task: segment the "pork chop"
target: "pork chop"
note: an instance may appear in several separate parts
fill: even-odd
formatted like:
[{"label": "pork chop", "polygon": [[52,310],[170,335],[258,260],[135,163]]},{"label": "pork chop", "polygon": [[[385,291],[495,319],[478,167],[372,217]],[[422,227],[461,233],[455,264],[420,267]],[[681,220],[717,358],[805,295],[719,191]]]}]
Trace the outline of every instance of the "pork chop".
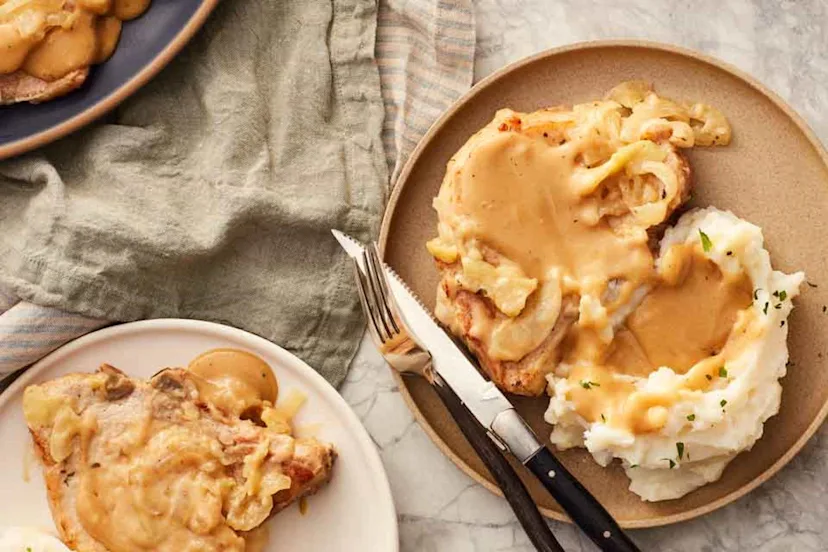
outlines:
[{"label": "pork chop", "polygon": [[[437,318],[466,343],[492,381],[506,392],[532,396],[544,394],[547,376],[561,360],[561,348],[570,329],[579,319],[580,286],[589,286],[592,275],[578,282],[571,264],[588,264],[606,253],[600,247],[611,247],[638,231],[649,238],[649,249],[656,247],[668,220],[689,199],[691,188],[690,167],[680,148],[671,142],[671,130],[648,131],[647,138],[628,145],[616,138],[621,124],[608,136],[592,126],[597,117],[579,117],[578,109],[617,110],[619,105],[596,103],[590,107],[552,108],[528,114],[501,109],[490,123],[472,137],[450,160],[435,206],[440,217],[439,237],[428,244],[441,275],[435,312]],[[543,254],[526,251],[547,251],[545,243],[566,244],[572,237],[561,228],[577,231],[589,227],[618,238],[616,242],[582,241],[583,245],[558,245],[563,264],[550,278],[556,281],[547,284],[561,289],[557,314],[540,323],[528,307],[542,291],[548,266],[538,270]],[[607,271],[597,276],[606,278],[607,286],[590,304],[614,302],[612,297],[626,280],[608,260]],[[550,188],[564,184],[554,179],[565,171],[573,188],[588,180],[596,182],[592,190],[581,194],[576,202],[565,194],[550,192]],[[637,154],[627,155],[637,147],[653,156],[637,164],[634,171],[619,170]],[[643,265],[650,268],[653,258],[645,244],[630,250],[630,258],[644,259]],[[509,344],[494,337],[513,320]],[[534,261],[536,266],[532,275],[523,268]],[[567,285],[558,280],[567,269]],[[556,157],[567,161],[546,161]]]},{"label": "pork chop", "polygon": [[89,72],[89,67],[84,68],[73,71],[59,79],[49,82],[30,75],[21,70],[8,74],[0,74],[0,105],[6,105],[23,102],[40,103],[68,94],[81,86],[85,81]]},{"label": "pork chop", "polygon": [[191,373],[183,369],[166,369],[147,381],[131,378],[107,364],[93,374],[73,374],[26,388],[23,409],[43,470],[51,511],[60,536],[69,547],[80,552],[185,551],[245,551],[245,532],[255,529],[270,516],[301,497],[313,493],[328,481],[336,455],[332,446],[312,438],[299,439],[224,413],[200,398]]}]

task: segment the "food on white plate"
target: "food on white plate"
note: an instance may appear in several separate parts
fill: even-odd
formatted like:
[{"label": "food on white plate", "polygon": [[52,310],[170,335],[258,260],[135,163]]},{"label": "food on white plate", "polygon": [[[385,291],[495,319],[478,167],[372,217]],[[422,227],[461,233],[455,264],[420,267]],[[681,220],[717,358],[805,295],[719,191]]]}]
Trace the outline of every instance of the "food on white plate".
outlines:
[{"label": "food on white plate", "polygon": [[702,103],[682,103],[658,96],[646,82],[620,83],[604,100],[525,113],[502,109],[451,158],[435,206],[439,217],[438,236],[427,244],[441,272],[435,315],[468,345],[492,380],[506,391],[526,395],[551,395],[546,421],[554,425],[552,440],[559,448],[585,446],[602,466],[619,457],[631,481],[631,490],[646,500],[673,499],[719,477],[729,460],[760,438],[764,421],[777,412],[787,357],[787,317],[804,275],[773,272],[760,229],[730,213],[711,208],[683,213],[691,189],[690,167],[681,150],[697,146],[728,145],[732,133],[728,122],[717,109]]},{"label": "food on white plate", "polygon": [[0,0],[0,101],[0,105],[21,102],[40,103],[68,93],[81,86],[87,77],[91,66],[106,61],[116,49],[120,36],[123,21],[134,19],[144,13],[149,6],[151,0]]},{"label": "food on white plate", "polygon": [[248,537],[261,537],[256,531],[273,514],[302,497],[315,492],[329,480],[336,455],[333,447],[314,438],[294,438],[291,419],[304,400],[297,392],[278,399],[278,386],[269,366],[253,354],[231,349],[218,349],[197,357],[187,369],[166,368],[147,381],[128,377],[114,367],[105,364],[95,374],[72,374],[29,387],[24,392],[24,414],[42,465],[53,520],[63,542],[78,552],[191,551],[245,551]]},{"label": "food on white plate", "polygon": [[33,527],[4,527],[0,526],[0,552],[72,552],[55,535],[41,529]]}]

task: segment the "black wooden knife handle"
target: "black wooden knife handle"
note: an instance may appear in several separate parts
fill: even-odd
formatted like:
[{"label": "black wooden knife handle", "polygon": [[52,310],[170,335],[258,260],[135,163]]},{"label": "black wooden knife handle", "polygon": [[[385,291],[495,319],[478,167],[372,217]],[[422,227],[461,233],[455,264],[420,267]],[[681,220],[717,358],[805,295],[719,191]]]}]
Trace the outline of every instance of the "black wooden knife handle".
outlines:
[{"label": "black wooden knife handle", "polygon": [[508,461],[483,427],[464,405],[460,399],[448,385],[435,374],[434,388],[467,439],[488,469],[506,498],[530,540],[539,552],[564,552],[564,550],[555,538],[523,483]]},{"label": "black wooden knife handle", "polygon": [[581,529],[603,552],[641,552],[605,509],[555,457],[546,447],[542,447],[539,451],[524,463],[541,482],[570,517]]}]

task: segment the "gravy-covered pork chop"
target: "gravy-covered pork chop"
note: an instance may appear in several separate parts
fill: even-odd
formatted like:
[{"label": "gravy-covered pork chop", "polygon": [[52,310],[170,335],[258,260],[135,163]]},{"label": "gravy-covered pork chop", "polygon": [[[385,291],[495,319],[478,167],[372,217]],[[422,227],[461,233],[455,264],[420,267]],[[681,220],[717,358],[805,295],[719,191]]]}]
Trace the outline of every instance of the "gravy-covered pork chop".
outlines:
[{"label": "gravy-covered pork chop", "polygon": [[245,533],[258,527],[271,515],[302,496],[313,493],[329,479],[336,454],[331,445],[312,439],[295,439],[291,435],[234,415],[201,398],[195,374],[183,369],[166,369],[147,381],[130,378],[106,364],[95,374],[71,374],[25,389],[24,414],[42,464],[52,514],[63,542],[78,552],[191,551],[245,551]]},{"label": "gravy-covered pork chop", "polygon": [[501,109],[492,121],[468,140],[449,162],[435,206],[439,216],[438,237],[427,244],[441,272],[435,312],[439,319],[466,342],[493,381],[505,391],[525,395],[542,395],[546,386],[545,376],[555,368],[573,327],[588,328],[611,340],[612,326],[622,318],[652,283],[654,258],[652,248],[669,217],[690,197],[690,168],[680,149],[696,145],[727,144],[731,130],[719,112],[701,104],[686,106],[658,96],[645,83],[629,82],[613,89],[606,100],[524,113]]}]

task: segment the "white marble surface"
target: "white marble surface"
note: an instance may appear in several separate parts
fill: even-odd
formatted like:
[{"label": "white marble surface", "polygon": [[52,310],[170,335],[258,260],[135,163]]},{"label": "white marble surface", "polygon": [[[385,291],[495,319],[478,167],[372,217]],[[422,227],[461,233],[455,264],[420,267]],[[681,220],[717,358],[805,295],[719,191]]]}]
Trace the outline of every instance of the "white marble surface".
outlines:
[{"label": "white marble surface", "polygon": [[[764,0],[645,0],[623,1],[569,0],[477,0],[478,48],[474,74],[477,80],[508,63],[543,49],[578,41],[603,38],[641,38],[678,43],[717,56],[754,75],[786,99],[806,118],[823,141],[828,142],[828,4],[825,0],[792,1]],[[365,424],[380,450],[392,487],[400,522],[401,547],[404,552],[528,551],[533,550],[506,503],[473,482],[443,456],[413,420],[381,359],[369,344],[364,343],[341,391]],[[705,551],[807,552],[828,549],[828,428],[823,428],[798,457],[772,480],[736,503],[696,520],[664,528],[631,532],[643,549],[670,552]],[[552,523],[553,530],[567,551],[595,550],[585,537],[566,524]]]}]

